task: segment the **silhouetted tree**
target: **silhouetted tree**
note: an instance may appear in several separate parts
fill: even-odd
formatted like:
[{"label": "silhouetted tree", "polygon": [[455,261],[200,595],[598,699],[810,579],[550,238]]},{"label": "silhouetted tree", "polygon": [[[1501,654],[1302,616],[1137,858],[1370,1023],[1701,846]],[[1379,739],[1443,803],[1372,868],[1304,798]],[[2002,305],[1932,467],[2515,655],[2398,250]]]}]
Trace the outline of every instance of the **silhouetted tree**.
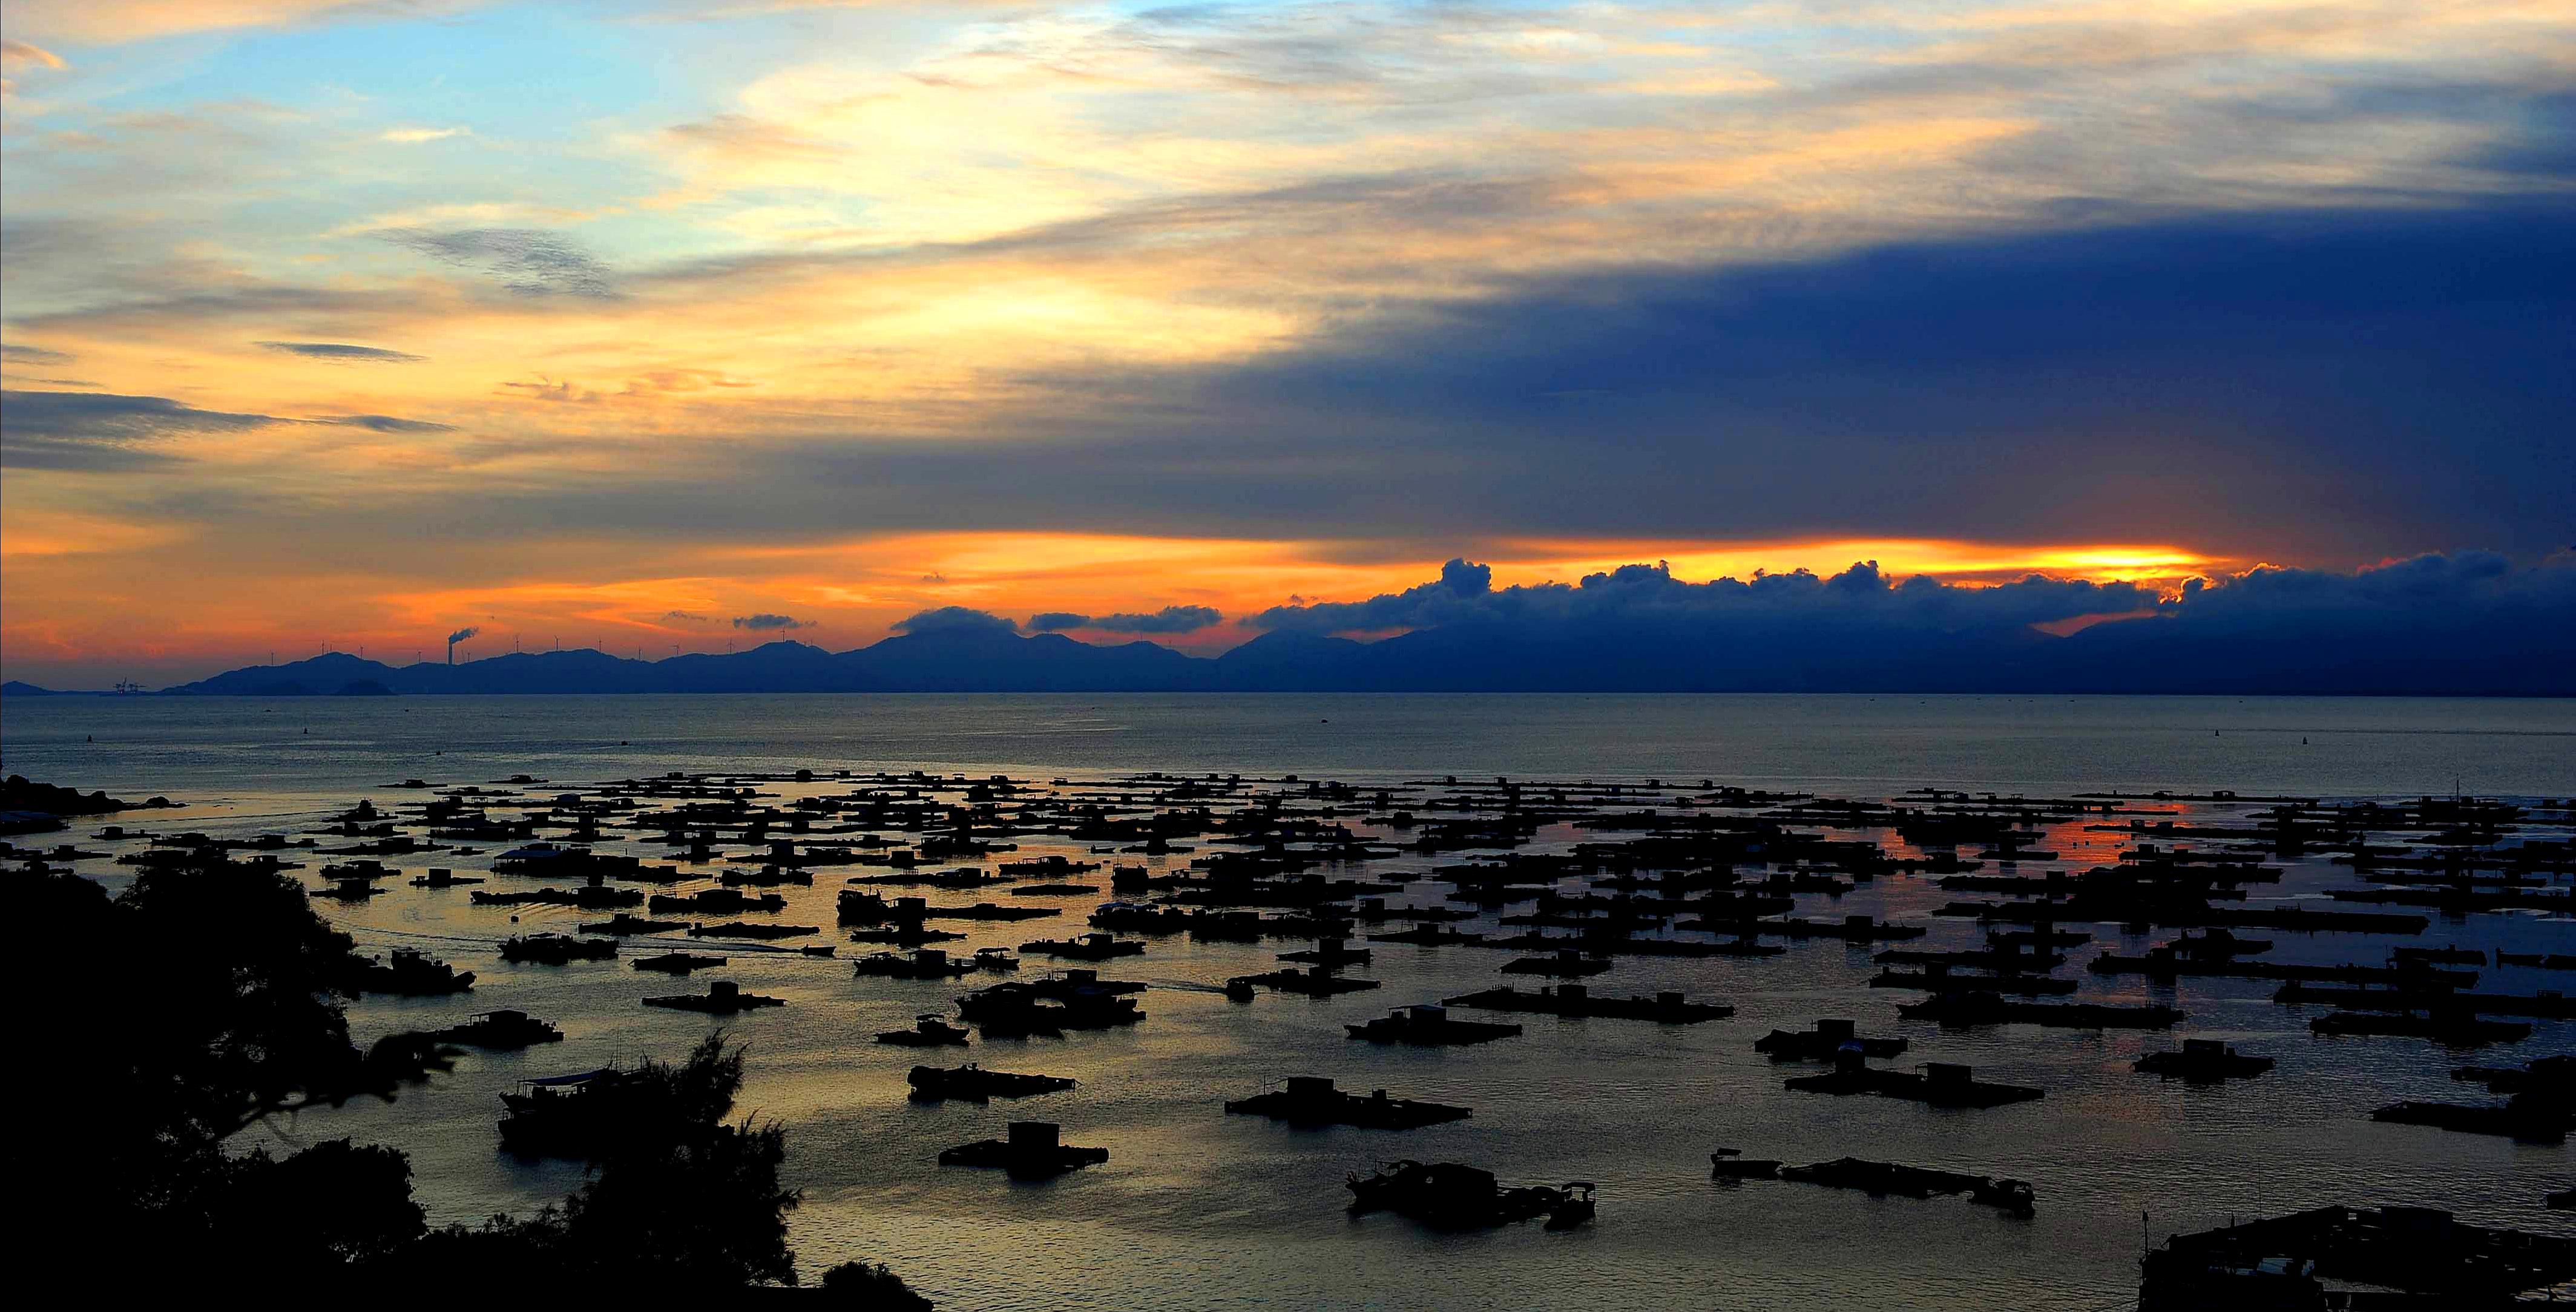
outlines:
[{"label": "silhouetted tree", "polygon": [[[649,1062],[627,1074],[584,1147],[595,1174],[578,1192],[530,1217],[426,1232],[403,1153],[335,1139],[278,1159],[262,1148],[228,1154],[224,1141],[269,1116],[364,1095],[391,1099],[400,1085],[445,1068],[452,1051],[418,1034],[391,1035],[363,1053],[351,1043],[343,1007],[362,961],[292,879],[212,857],[146,873],[114,900],[92,881],[65,874],[34,876],[13,886],[20,909],[41,931],[21,954],[52,1006],[46,1060],[11,1082],[10,1178],[30,1207],[16,1239],[42,1259],[138,1290],[194,1285],[221,1271],[253,1272],[270,1289],[412,1289],[469,1275],[525,1291],[720,1291],[796,1280],[784,1219],[799,1197],[779,1184],[784,1130],[727,1120],[743,1078],[743,1050],[712,1034],[679,1063]],[[864,1284],[835,1283],[861,1306],[927,1307],[880,1267]]]},{"label": "silhouetted tree", "polygon": [[842,1306],[894,1312],[927,1312],[934,1307],[931,1301],[911,1289],[893,1272],[885,1266],[853,1261],[828,1269],[819,1280],[820,1287]]},{"label": "silhouetted tree", "polygon": [[425,1232],[424,1213],[411,1196],[409,1159],[401,1152],[381,1146],[355,1146],[348,1138],[318,1143],[282,1159],[272,1159],[263,1147],[229,1162],[221,1189],[224,1209],[213,1218],[212,1228],[228,1251],[257,1253],[265,1268],[305,1279],[330,1279],[351,1263],[384,1260],[419,1240]]},{"label": "silhouetted tree", "polygon": [[647,1062],[575,1101],[585,1105],[568,1114],[585,1128],[580,1143],[564,1146],[592,1159],[596,1175],[574,1194],[527,1220],[497,1216],[478,1228],[453,1227],[433,1237],[420,1253],[446,1271],[473,1270],[482,1278],[559,1288],[639,1287],[706,1290],[795,1281],[794,1258],[785,1240],[785,1213],[798,1205],[798,1195],[778,1183],[785,1133],[777,1127],[725,1123],[742,1080],[743,1050],[718,1032],[707,1037],[680,1063]]},{"label": "silhouetted tree", "polygon": [[13,1082],[12,1175],[52,1203],[34,1222],[40,1235],[75,1252],[113,1231],[119,1245],[151,1247],[181,1258],[231,1243],[242,1190],[263,1180],[332,1178],[344,1189],[391,1190],[389,1196],[352,1202],[352,1213],[397,1217],[408,1204],[408,1169],[399,1156],[354,1157],[346,1145],[320,1158],[228,1160],[223,1140],[267,1115],[364,1094],[386,1097],[441,1059],[435,1045],[396,1042],[363,1053],[350,1042],[339,1000],[358,961],[350,941],[315,914],[301,886],[281,875],[209,857],[180,867],[152,869],[112,901],[94,882],[65,873],[33,877],[15,886],[21,905],[44,932],[21,951],[56,1007],[52,1067]]},{"label": "silhouetted tree", "polygon": [[658,1144],[638,1145],[613,1155],[594,1178],[557,1208],[562,1234],[561,1251],[577,1266],[637,1283],[666,1287],[735,1287],[754,1282],[795,1282],[794,1257],[786,1243],[785,1213],[799,1203],[796,1192],[780,1188],[776,1171],[785,1153],[782,1129],[741,1125]]}]

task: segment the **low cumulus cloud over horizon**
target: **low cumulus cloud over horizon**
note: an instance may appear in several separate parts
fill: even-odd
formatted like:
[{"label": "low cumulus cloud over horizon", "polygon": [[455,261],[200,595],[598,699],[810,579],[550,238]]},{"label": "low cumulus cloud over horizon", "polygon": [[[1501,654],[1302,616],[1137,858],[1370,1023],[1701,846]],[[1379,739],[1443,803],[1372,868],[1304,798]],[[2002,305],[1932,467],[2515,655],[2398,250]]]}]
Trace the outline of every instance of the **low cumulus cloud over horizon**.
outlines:
[{"label": "low cumulus cloud over horizon", "polygon": [[[1415,680],[1432,681],[1448,662],[1473,662],[1493,670],[1493,687],[1605,681],[1642,687],[1883,688],[2013,687],[2016,675],[2032,688],[2181,690],[2238,686],[2244,679],[2342,692],[2449,685],[2463,691],[2576,691],[2576,549],[2525,566],[2493,552],[2432,553],[2347,572],[2272,566],[2188,579],[2171,595],[2141,584],[2032,576],[1989,586],[1963,586],[1920,575],[1894,582],[1868,561],[1828,576],[1804,571],[1688,583],[1660,565],[1635,564],[1561,583],[1492,588],[1487,568],[1453,559],[1433,581],[1355,602],[1318,602],[1269,608],[1246,622],[1277,634],[1403,634],[1377,645],[1404,650]],[[2088,620],[2061,637],[2050,625]]]},{"label": "low cumulus cloud over horizon", "polygon": [[1148,613],[1113,613],[1094,616],[1072,612],[1042,612],[1030,617],[1023,627],[1031,633],[1087,629],[1110,633],[1145,635],[1174,635],[1192,633],[1223,623],[1223,614],[1214,608],[1198,605],[1173,605]]},{"label": "low cumulus cloud over horizon", "polygon": [[[2171,591],[2147,583],[2060,578],[2037,573],[1999,583],[1959,584],[1922,574],[1896,579],[1868,560],[1827,575],[1803,569],[1688,582],[1662,562],[1631,564],[1566,581],[1494,587],[1491,566],[1453,557],[1433,580],[1355,601],[1299,601],[1254,612],[1240,623],[1251,632],[1346,637],[1363,644],[1405,634],[1439,634],[1462,640],[1561,645],[1652,638],[1701,641],[1753,636],[1811,644],[1841,643],[1871,634],[1984,640],[1999,635],[2059,636],[2052,626],[2081,621],[2072,631],[2290,640],[2303,633],[2370,634],[2383,641],[2471,643],[2464,634],[2482,634],[2516,648],[2576,641],[2576,549],[2524,566],[2492,551],[2437,552],[2343,572],[2268,565],[2187,579]],[[917,612],[891,625],[896,634],[1010,636],[1080,630],[1143,635],[1193,633],[1224,622],[1212,607],[1180,606],[1135,613],[1040,612],[1025,622],[954,604]]]}]

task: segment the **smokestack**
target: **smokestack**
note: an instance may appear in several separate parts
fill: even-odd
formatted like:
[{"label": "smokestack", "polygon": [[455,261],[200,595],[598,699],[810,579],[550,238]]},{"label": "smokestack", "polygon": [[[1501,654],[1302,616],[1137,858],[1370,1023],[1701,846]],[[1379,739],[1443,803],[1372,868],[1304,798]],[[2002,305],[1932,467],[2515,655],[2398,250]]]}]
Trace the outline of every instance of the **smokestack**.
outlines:
[{"label": "smokestack", "polygon": [[447,638],[447,664],[452,667],[454,663],[454,654],[456,643],[470,639],[479,633],[479,628],[467,627],[451,633]]}]

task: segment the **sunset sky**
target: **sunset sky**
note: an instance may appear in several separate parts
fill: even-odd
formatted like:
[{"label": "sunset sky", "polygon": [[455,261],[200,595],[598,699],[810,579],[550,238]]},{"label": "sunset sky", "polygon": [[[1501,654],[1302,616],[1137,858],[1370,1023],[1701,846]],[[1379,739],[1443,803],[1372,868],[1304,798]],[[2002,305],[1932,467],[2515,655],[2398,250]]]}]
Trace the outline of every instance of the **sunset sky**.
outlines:
[{"label": "sunset sky", "polygon": [[941,605],[1213,652],[1265,608],[1402,591],[1464,556],[1519,585],[1660,559],[1690,580],[1877,561],[1885,574],[2180,582],[2271,562],[2340,571],[2422,552],[2487,549],[2526,563],[2569,549],[2576,482],[2576,12],[2565,0],[1378,4],[588,3],[8,0],[0,158],[0,655],[13,679],[169,681],[328,646],[406,662],[470,626],[480,653],[559,644],[657,656],[795,637],[839,651]]}]

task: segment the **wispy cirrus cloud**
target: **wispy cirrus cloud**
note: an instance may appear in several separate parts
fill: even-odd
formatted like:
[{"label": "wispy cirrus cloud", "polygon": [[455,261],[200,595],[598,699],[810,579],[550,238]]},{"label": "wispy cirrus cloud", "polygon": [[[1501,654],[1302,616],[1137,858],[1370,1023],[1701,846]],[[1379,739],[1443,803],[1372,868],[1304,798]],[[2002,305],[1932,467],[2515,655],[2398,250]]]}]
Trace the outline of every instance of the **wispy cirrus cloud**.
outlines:
[{"label": "wispy cirrus cloud", "polygon": [[517,228],[476,228],[441,231],[418,229],[387,230],[379,235],[398,245],[448,265],[473,269],[494,277],[505,290],[528,296],[564,295],[607,299],[615,294],[609,269],[568,237],[544,230]]},{"label": "wispy cirrus cloud", "polygon": [[0,38],[0,68],[18,65],[60,70],[68,66],[60,56],[31,43],[14,39]]},{"label": "wispy cirrus cloud", "polygon": [[271,416],[200,409],[168,398],[100,393],[9,390],[0,394],[0,463],[23,469],[98,471],[138,468],[167,458],[164,443],[181,436],[235,434],[287,422]]},{"label": "wispy cirrus cloud", "polygon": [[430,434],[456,431],[455,426],[436,422],[382,415],[363,414],[329,417],[305,421],[325,425],[361,428],[380,433],[399,434]]},{"label": "wispy cirrus cloud", "polygon": [[256,345],[271,351],[313,359],[340,362],[391,363],[420,363],[425,357],[389,349],[339,343],[274,341],[259,341]]},{"label": "wispy cirrus cloud", "polygon": [[205,409],[164,397],[88,392],[12,390],[0,392],[0,462],[17,468],[87,471],[136,470],[173,460],[179,439],[238,435],[285,426],[355,427],[386,434],[423,434],[455,431],[451,425],[375,414],[296,418]]}]

